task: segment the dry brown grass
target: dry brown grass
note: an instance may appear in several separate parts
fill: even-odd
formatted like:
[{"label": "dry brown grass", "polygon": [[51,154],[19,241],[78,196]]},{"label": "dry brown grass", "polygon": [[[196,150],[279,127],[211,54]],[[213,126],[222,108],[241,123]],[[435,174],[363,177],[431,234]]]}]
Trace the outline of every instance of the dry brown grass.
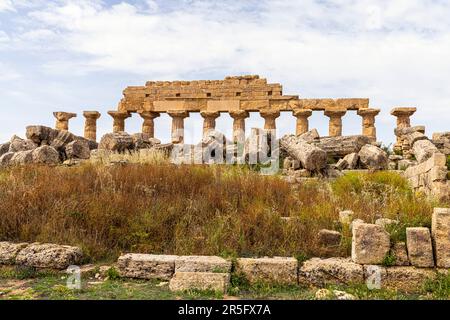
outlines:
[{"label": "dry brown grass", "polygon": [[[372,223],[377,217],[384,216],[400,219],[402,225],[428,225],[434,203],[424,198],[413,195],[398,176],[360,176],[340,179],[331,185],[325,182],[309,182],[293,187],[277,176],[263,176],[244,168],[228,166],[177,166],[166,164],[131,164],[123,166],[107,166],[95,164],[87,164],[73,168],[29,166],[0,170],[0,240],[54,242],[81,246],[91,259],[114,259],[122,252],[148,252],[153,253],[258,256],[269,255],[298,256],[323,254],[316,242],[316,234],[320,228],[341,229],[337,222],[339,209],[353,209],[359,218]],[[348,253],[349,230],[343,230],[345,236],[340,253]],[[295,217],[289,222],[282,221],[281,216]]]}]

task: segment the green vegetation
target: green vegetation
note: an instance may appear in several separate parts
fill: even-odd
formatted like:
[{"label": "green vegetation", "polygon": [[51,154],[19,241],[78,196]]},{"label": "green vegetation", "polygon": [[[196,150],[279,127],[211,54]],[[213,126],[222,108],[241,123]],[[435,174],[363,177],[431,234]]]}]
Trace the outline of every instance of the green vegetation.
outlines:
[{"label": "green vegetation", "polygon": [[[327,255],[317,243],[317,232],[322,228],[340,230],[343,235],[342,244],[336,254],[349,255],[351,231],[338,223],[339,210],[353,210],[356,218],[372,223],[381,216],[399,221],[399,229],[391,233],[393,239],[402,240],[406,226],[429,226],[432,208],[438,205],[449,205],[435,203],[420,195],[415,195],[401,176],[393,172],[350,173],[330,183],[314,179],[292,186],[279,176],[263,176],[245,167],[237,166],[220,166],[172,165],[158,160],[153,163],[106,166],[99,164],[86,164],[75,167],[59,167],[27,166],[0,170],[0,197],[2,201],[0,208],[0,240],[50,242],[81,246],[86,256],[86,261],[115,261],[121,252],[214,255],[227,257],[264,256],[293,256],[302,261],[305,257]],[[290,216],[289,222],[280,218]]]}]

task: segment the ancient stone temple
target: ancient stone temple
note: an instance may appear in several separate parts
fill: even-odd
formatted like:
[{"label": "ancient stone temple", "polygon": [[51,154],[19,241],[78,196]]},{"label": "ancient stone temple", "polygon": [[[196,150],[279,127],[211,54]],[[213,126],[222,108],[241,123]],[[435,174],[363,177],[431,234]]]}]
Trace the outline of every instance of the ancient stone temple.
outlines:
[{"label": "ancient stone temple", "polygon": [[113,131],[125,131],[125,120],[133,113],[138,113],[143,119],[142,132],[154,136],[154,120],[162,113],[166,113],[172,117],[172,142],[183,142],[184,119],[192,112],[200,113],[204,120],[203,125],[204,133],[215,128],[216,119],[223,113],[228,113],[233,119],[233,137],[234,141],[241,139],[245,131],[245,119],[249,116],[249,112],[258,112],[265,121],[264,128],[268,130],[276,129],[276,120],[282,111],[290,111],[297,120],[296,133],[300,134],[309,130],[308,119],[314,111],[324,111],[325,116],[329,117],[329,136],[338,136],[342,134],[342,118],[350,110],[356,111],[362,118],[362,133],[376,140],[375,116],[379,113],[379,109],[369,109],[369,99],[302,99],[294,95],[283,95],[282,87],[279,83],[271,84],[256,75],[227,77],[223,80],[177,81],[149,81],[143,86],[132,86],[125,89],[117,110],[108,112],[114,121]]},{"label": "ancient stone temple", "polygon": [[[175,81],[149,81],[143,86],[135,86],[127,87],[123,92],[123,97],[119,103],[117,110],[107,112],[113,119],[113,132],[125,131],[126,118],[131,117],[132,113],[138,113],[143,120],[142,131],[151,137],[155,137],[154,122],[162,113],[168,114],[172,119],[172,143],[182,143],[184,138],[184,119],[194,112],[199,113],[203,119],[203,133],[215,129],[216,121],[222,113],[228,113],[233,119],[233,141],[242,141],[245,136],[245,119],[249,117],[249,112],[259,112],[264,121],[264,130],[276,130],[276,119],[280,116],[280,112],[291,112],[296,119],[296,135],[301,134],[309,130],[309,118],[313,112],[322,112],[329,120],[329,136],[342,136],[342,118],[350,111],[355,111],[362,119],[362,134],[376,140],[375,118],[381,110],[369,108],[369,99],[361,98],[331,99],[305,99],[295,95],[283,95],[282,87],[279,83],[270,84],[267,80],[256,75],[227,77],[223,80]],[[93,110],[84,113],[86,120],[85,137],[92,140],[96,140],[96,121],[101,115]],[[77,115],[64,112],[56,112],[57,128],[67,131],[69,119]]]}]

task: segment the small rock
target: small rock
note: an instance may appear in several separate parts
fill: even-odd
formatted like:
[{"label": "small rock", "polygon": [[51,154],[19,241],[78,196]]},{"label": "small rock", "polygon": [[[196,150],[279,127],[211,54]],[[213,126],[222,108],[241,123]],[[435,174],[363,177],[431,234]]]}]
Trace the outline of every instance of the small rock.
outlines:
[{"label": "small rock", "polygon": [[430,267],[434,267],[434,263],[432,243],[431,238],[430,231],[428,228],[420,227],[415,228],[406,228],[407,248],[409,260],[411,264],[416,267],[421,267],[425,268]]},{"label": "small rock", "polygon": [[380,170],[387,169],[388,163],[388,157],[386,152],[380,148],[372,145],[367,145],[363,146],[359,152],[360,161],[365,167],[369,169]]},{"label": "small rock", "polygon": [[56,165],[60,163],[60,159],[58,151],[52,147],[48,146],[41,146],[32,151],[32,159],[33,163],[40,164],[52,165]]},{"label": "small rock", "polygon": [[333,292],[331,290],[322,288],[323,289],[319,289],[315,294],[315,298],[319,300],[328,300],[333,298]]},{"label": "small rock", "polygon": [[332,294],[333,293],[337,300],[357,300],[357,298],[353,295],[346,292],[345,291],[333,290]]},{"label": "small rock", "polygon": [[87,140],[75,140],[71,142],[65,147],[65,153],[68,159],[89,159],[91,151]]}]

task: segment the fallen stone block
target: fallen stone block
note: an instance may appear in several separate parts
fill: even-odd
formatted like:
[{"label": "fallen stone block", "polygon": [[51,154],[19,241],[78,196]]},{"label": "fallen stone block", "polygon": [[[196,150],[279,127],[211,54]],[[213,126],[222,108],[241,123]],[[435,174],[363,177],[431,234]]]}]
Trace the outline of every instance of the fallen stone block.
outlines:
[{"label": "fallen stone block", "polygon": [[363,146],[359,152],[359,157],[361,164],[365,167],[369,169],[376,170],[382,170],[387,169],[388,165],[388,157],[386,152],[380,148],[373,145],[368,144]]},{"label": "fallen stone block", "polygon": [[33,150],[33,149],[37,148],[37,144],[36,144],[31,140],[25,140],[17,136],[13,136],[11,139],[10,143],[9,152],[16,152]]},{"label": "fallen stone block", "polygon": [[19,252],[29,244],[27,243],[20,243],[4,242],[0,242],[0,265],[4,264],[8,265],[12,265],[16,263],[16,258]]},{"label": "fallen stone block", "polygon": [[419,227],[414,228],[406,228],[406,232],[407,244],[408,255],[411,265],[416,267],[429,268],[434,267],[433,251],[431,237],[429,228]]},{"label": "fallen stone block", "polygon": [[180,291],[193,290],[199,290],[203,291],[210,290],[223,293],[226,293],[228,287],[230,282],[230,274],[228,273],[195,272],[176,272],[173,277],[170,281],[169,285],[169,289],[176,292]]},{"label": "fallen stone block", "polygon": [[341,239],[341,233],[337,231],[324,229],[321,229],[318,234],[318,242],[321,246],[326,247],[336,247],[340,245]]},{"label": "fallen stone block", "polygon": [[398,290],[407,293],[412,293],[421,292],[426,281],[435,279],[437,275],[436,271],[432,269],[417,268],[409,266],[388,267],[374,266],[366,265],[364,268],[366,283],[369,289],[379,289]]},{"label": "fallen stone block", "polygon": [[116,133],[110,133],[106,134],[102,137],[99,145],[99,149],[122,153],[128,151],[134,150],[134,142],[132,136],[125,132],[118,132]]},{"label": "fallen stone block", "polygon": [[16,264],[39,268],[48,268],[61,270],[66,268],[70,265],[74,265],[79,264],[82,258],[82,253],[81,249],[77,247],[53,244],[32,243],[19,252],[16,258]]},{"label": "fallen stone block", "polygon": [[346,169],[348,169],[352,170],[357,168],[358,164],[359,157],[358,153],[354,152],[355,153],[348,154],[342,159],[346,161],[348,165]]},{"label": "fallen stone block", "polygon": [[340,159],[336,164],[336,168],[339,170],[343,170],[348,168],[349,164],[348,163],[345,159]]},{"label": "fallen stone block", "polygon": [[29,150],[27,151],[23,151],[15,152],[12,156],[9,162],[10,165],[22,165],[31,164],[33,161],[33,150]]},{"label": "fallen stone block", "polygon": [[353,153],[358,153],[364,145],[370,144],[372,140],[368,137],[363,135],[356,135],[354,136],[343,136],[329,137],[321,138],[319,142],[314,142],[314,146],[315,145],[326,152],[329,157],[337,158],[341,158]]},{"label": "fallen stone block", "polygon": [[175,272],[201,272],[224,273],[230,273],[232,265],[231,261],[228,261],[220,257],[214,256],[181,256],[176,259],[175,265]]},{"label": "fallen stone block", "polygon": [[416,159],[419,163],[421,163],[427,160],[432,157],[432,155],[440,152],[437,148],[431,141],[427,140],[418,140],[420,141],[416,141],[412,147],[412,151]]},{"label": "fallen stone block", "polygon": [[405,242],[397,242],[399,243],[395,243],[392,249],[392,252],[395,258],[395,262],[394,265],[399,266],[408,266],[410,265],[407,252],[407,247]]},{"label": "fallen stone block", "polygon": [[276,257],[272,258],[241,258],[237,259],[236,272],[244,274],[250,283],[253,284],[259,282],[266,282],[291,285],[297,284],[298,278],[298,262],[295,258]]},{"label": "fallen stone block", "polygon": [[364,264],[382,264],[390,249],[390,235],[385,231],[383,227],[374,224],[358,223],[352,227],[352,259],[355,263]]},{"label": "fallen stone block", "polygon": [[126,254],[119,257],[117,265],[119,272],[122,277],[144,279],[153,279],[170,280],[175,272],[175,262],[178,257],[173,255],[162,255],[140,254]]},{"label": "fallen stone block", "polygon": [[0,157],[9,152],[10,144],[10,142],[5,143],[1,144],[0,145]]},{"label": "fallen stone block", "polygon": [[434,245],[435,252],[436,262],[437,267],[442,268],[450,268],[450,208],[434,208],[432,219],[432,237]]},{"label": "fallen stone block", "polygon": [[87,140],[75,140],[69,143],[68,143],[66,147],[65,148],[65,152],[67,159],[89,159],[91,151]]},{"label": "fallen stone block", "polygon": [[48,146],[42,146],[37,148],[32,151],[32,162],[37,164],[56,165],[60,163],[60,159],[58,151],[52,147]]},{"label": "fallen stone block", "polygon": [[301,163],[303,168],[312,171],[319,171],[325,168],[327,164],[327,156],[326,152],[319,148],[313,145],[294,135],[286,135],[280,139],[280,148],[288,154],[292,158],[297,160]]},{"label": "fallen stone block", "polygon": [[10,165],[12,157],[13,157],[15,153],[11,152],[8,152],[0,156],[0,166],[6,166]]},{"label": "fallen stone block", "polygon": [[329,285],[352,284],[359,284],[364,283],[364,272],[362,266],[351,261],[351,259],[345,258],[327,258],[329,259],[312,258],[312,259],[305,261],[299,270],[299,283],[302,285],[310,285],[320,287]]}]

